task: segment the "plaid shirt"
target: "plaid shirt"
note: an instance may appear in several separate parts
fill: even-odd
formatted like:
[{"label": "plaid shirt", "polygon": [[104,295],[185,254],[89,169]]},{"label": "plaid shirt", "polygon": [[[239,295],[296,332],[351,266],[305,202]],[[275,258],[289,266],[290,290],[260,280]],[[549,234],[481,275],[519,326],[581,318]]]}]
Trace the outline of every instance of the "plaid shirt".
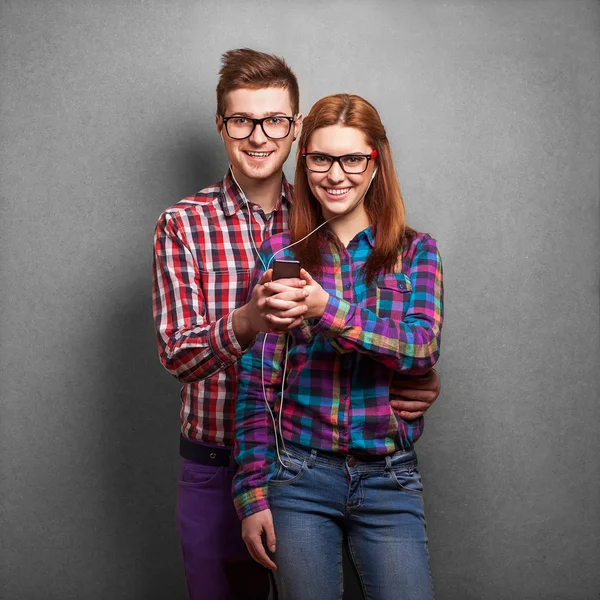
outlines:
[{"label": "plaid shirt", "polygon": [[[359,271],[374,247],[374,230],[370,227],[356,235],[345,250],[329,236],[322,250],[324,265],[319,275],[313,275],[331,296],[321,320],[306,321],[289,334],[284,401],[281,409],[282,376],[286,351],[286,336],[260,335],[251,351],[241,359],[240,387],[236,415],[236,458],[240,466],[234,482],[234,500],[240,518],[268,508],[267,484],[274,465],[274,438],[272,420],[265,408],[265,396],[276,415],[281,410],[282,438],[304,447],[360,455],[389,455],[400,449],[409,449],[423,432],[423,417],[411,422],[404,421],[389,403],[395,398],[395,378],[399,375],[421,375],[431,369],[438,359],[443,308],[442,264],[435,240],[423,232],[406,241],[394,273],[379,275],[373,285],[367,286]],[[260,250],[266,260],[290,243],[288,233],[269,238]],[[277,257],[295,258],[291,249],[280,253]],[[257,261],[254,282],[263,273]]]},{"label": "plaid shirt", "polygon": [[229,171],[221,183],[207,188],[167,209],[159,218],[154,240],[153,283],[153,305],[160,360],[169,372],[183,382],[181,415],[183,435],[208,444],[234,446],[233,428],[238,384],[238,359],[244,354],[232,330],[232,317],[234,309],[244,304],[249,294],[252,271],[256,260],[256,251],[249,233],[250,227],[257,249],[264,239],[287,229],[288,203],[292,193],[292,187],[283,178],[281,196],[273,213],[267,216],[257,204],[247,207]]}]

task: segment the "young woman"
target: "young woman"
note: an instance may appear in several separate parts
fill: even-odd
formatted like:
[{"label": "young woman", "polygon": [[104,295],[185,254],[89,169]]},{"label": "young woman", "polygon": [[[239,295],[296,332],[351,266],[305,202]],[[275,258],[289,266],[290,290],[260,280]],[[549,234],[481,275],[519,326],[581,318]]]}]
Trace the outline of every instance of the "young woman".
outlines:
[{"label": "young woman", "polygon": [[[240,467],[234,483],[234,497],[247,546],[255,559],[275,571],[278,593],[283,600],[332,600],[342,597],[342,544],[347,544],[367,600],[432,599],[421,482],[413,445],[422,433],[423,419],[408,423],[390,406],[397,377],[424,374],[433,367],[439,355],[443,292],[441,260],[435,242],[428,234],[415,232],[406,225],[404,207],[386,133],[375,108],[359,96],[340,94],[318,100],[304,121],[299,145],[290,233],[276,235],[264,242],[260,252],[267,267],[276,259],[295,259],[301,262],[307,309],[303,323],[289,334],[261,337],[243,359],[236,418],[237,459]],[[257,268],[255,282],[264,274]]]}]

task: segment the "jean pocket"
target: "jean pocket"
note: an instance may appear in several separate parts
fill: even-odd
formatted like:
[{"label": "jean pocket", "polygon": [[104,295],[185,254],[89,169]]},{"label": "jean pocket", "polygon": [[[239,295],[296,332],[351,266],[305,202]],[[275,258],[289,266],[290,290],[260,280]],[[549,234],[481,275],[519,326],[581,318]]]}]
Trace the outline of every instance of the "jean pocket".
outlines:
[{"label": "jean pocket", "polygon": [[391,473],[391,478],[397,488],[402,491],[413,494],[422,494],[423,488],[421,477],[417,468],[395,468],[397,469],[392,468]]},{"label": "jean pocket", "polygon": [[302,460],[294,457],[283,456],[276,469],[273,475],[269,481],[269,485],[280,486],[285,486],[297,482],[304,474],[308,468],[306,460]]},{"label": "jean pocket", "polygon": [[217,466],[200,464],[192,461],[187,461],[180,470],[179,484],[184,486],[195,487],[209,487],[214,483],[220,479],[220,475],[225,468]]}]

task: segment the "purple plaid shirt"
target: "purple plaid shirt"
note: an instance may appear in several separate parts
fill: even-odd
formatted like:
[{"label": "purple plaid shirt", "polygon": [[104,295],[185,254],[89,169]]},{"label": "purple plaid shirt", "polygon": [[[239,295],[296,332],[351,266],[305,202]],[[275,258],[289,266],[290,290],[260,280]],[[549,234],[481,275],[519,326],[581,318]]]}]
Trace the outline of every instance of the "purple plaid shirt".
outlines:
[{"label": "purple plaid shirt", "polygon": [[[240,468],[234,482],[234,500],[240,518],[268,508],[267,485],[274,461],[274,437],[272,421],[265,407],[265,397],[276,413],[281,411],[282,437],[300,446],[345,454],[368,455],[386,455],[412,447],[423,431],[423,418],[407,423],[389,404],[394,397],[395,378],[400,375],[422,375],[433,367],[439,355],[443,308],[442,264],[435,240],[423,232],[406,240],[393,273],[379,275],[373,285],[367,285],[360,271],[375,244],[373,227],[369,227],[355,236],[345,249],[329,237],[322,250],[324,266],[321,272],[313,275],[331,296],[321,320],[305,321],[288,336],[286,381],[281,401],[282,376],[286,352],[286,336],[259,336],[255,345],[241,360],[240,386],[236,412],[236,455]],[[264,241],[261,252],[266,263],[279,250],[289,245],[289,234],[283,233]],[[277,258],[294,258],[293,248],[277,254]],[[263,274],[258,261],[254,276],[254,283]]]}]

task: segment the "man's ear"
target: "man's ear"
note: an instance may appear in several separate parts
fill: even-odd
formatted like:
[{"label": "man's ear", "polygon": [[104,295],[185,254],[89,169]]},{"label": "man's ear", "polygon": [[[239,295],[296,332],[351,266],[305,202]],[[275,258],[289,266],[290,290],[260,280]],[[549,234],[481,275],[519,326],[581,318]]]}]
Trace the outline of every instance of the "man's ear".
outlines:
[{"label": "man's ear", "polygon": [[215,119],[216,125],[217,130],[222,140],[224,141],[223,134],[223,122],[221,116],[217,114]]},{"label": "man's ear", "polygon": [[301,114],[297,114],[296,117],[294,124],[294,135],[293,137],[294,141],[295,141],[301,131],[302,119],[303,118]]}]

